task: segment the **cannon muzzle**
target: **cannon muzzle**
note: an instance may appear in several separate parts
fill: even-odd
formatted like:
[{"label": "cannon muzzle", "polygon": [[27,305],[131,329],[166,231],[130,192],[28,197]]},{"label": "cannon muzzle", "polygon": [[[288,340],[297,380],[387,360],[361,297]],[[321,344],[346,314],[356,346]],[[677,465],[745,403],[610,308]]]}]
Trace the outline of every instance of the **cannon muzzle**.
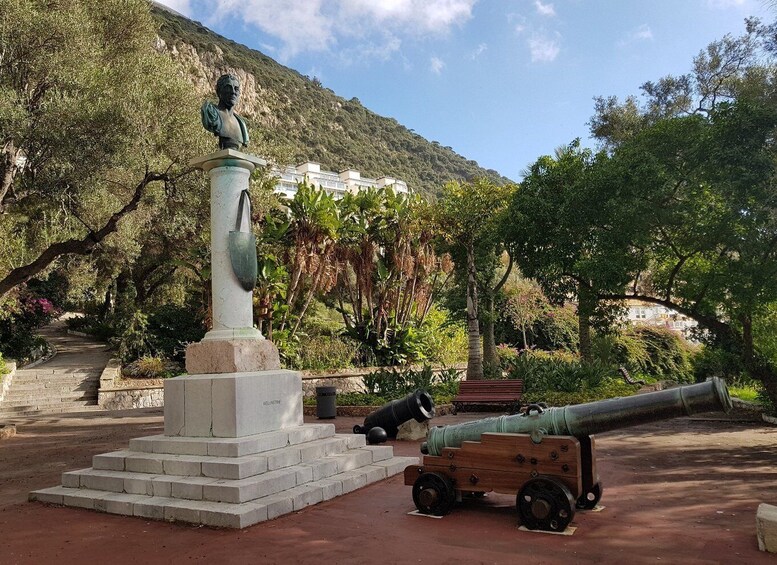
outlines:
[{"label": "cannon muzzle", "polygon": [[402,398],[389,402],[379,409],[371,413],[365,418],[363,426],[354,426],[354,433],[368,434],[372,428],[377,427],[384,429],[388,437],[396,437],[400,425],[412,419],[422,423],[434,416],[434,400],[426,391],[417,390]]},{"label": "cannon muzzle", "polygon": [[435,427],[429,431],[426,442],[421,446],[421,452],[439,456],[444,447],[460,447],[463,441],[479,441],[482,434],[488,432],[500,432],[530,434],[535,443],[539,443],[544,435],[569,435],[581,438],[594,434],[641,424],[704,412],[717,411],[729,412],[733,407],[724,380],[713,378],[703,383],[676,387],[656,392],[563,407],[543,409],[535,405],[530,406],[524,414],[495,417],[461,424]]}]

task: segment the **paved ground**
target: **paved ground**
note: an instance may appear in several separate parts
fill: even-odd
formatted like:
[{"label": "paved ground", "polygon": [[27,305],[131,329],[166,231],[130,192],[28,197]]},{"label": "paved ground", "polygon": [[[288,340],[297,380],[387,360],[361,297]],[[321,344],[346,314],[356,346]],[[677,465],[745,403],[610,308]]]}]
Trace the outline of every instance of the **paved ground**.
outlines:
[{"label": "paved ground", "polygon": [[[484,500],[465,503],[441,520],[407,515],[414,509],[409,490],[399,476],[293,514],[240,531],[220,530],[156,522],[25,502],[28,491],[58,484],[61,471],[89,467],[91,455],[126,447],[129,438],[158,433],[163,429],[160,409],[105,413],[94,412],[20,421],[17,437],[0,442],[0,564],[18,564],[109,562],[113,564],[134,563],[425,563],[613,563],[624,564],[775,563],[776,556],[758,552],[755,534],[755,513],[759,502],[777,503],[777,429],[750,424],[680,419],[598,436],[600,474],[605,485],[602,512],[577,514],[575,534],[566,536],[518,531],[513,496],[490,495]],[[394,442],[396,454],[418,455],[418,442]],[[348,433],[359,418],[336,418],[337,430]],[[436,423],[442,424],[472,418],[473,414],[437,418]]]},{"label": "paved ground", "polygon": [[59,319],[40,329],[40,335],[56,349],[56,356],[37,366],[55,369],[76,368],[84,372],[89,369],[102,370],[105,366],[110,357],[110,353],[104,343],[87,336],[68,334],[65,320],[73,314],[66,314]]}]

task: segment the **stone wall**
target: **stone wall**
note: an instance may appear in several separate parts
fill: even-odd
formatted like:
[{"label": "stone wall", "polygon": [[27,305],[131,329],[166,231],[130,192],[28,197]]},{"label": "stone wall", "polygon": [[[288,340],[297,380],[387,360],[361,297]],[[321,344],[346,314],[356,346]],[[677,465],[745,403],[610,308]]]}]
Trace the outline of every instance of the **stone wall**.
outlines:
[{"label": "stone wall", "polygon": [[[101,374],[98,395],[98,405],[106,410],[154,407],[160,407],[164,405],[163,385],[128,388],[120,388],[115,385],[121,375],[121,365],[117,359],[111,359]],[[373,367],[334,374],[324,375],[301,372],[303,396],[311,398],[316,396],[316,387],[323,386],[333,386],[337,388],[337,393],[364,392],[364,384],[363,377],[379,368]],[[372,407],[365,411],[365,415],[376,408]],[[464,371],[464,366],[455,368]],[[307,410],[312,407],[305,407]]]},{"label": "stone wall", "polygon": [[121,365],[117,359],[111,359],[101,374],[98,395],[98,405],[102,408],[108,410],[115,410],[139,408],[162,407],[164,403],[163,385],[159,385],[147,387],[123,388],[116,388],[115,383],[121,374]]},{"label": "stone wall", "polygon": [[16,371],[16,362],[7,360],[5,362],[6,368],[9,372],[3,375],[0,375],[0,401],[2,401],[10,388],[12,381]]},{"label": "stone wall", "polygon": [[145,388],[126,388],[118,389],[100,390],[98,394],[98,403],[101,408],[108,410],[118,410],[139,408],[164,407],[164,391],[163,386],[156,386]]}]

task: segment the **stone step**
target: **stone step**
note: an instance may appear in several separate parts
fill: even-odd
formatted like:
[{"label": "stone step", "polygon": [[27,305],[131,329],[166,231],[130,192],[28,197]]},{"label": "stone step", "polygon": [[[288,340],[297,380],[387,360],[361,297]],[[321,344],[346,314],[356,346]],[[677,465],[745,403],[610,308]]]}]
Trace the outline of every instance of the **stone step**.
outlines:
[{"label": "stone step", "polygon": [[46,397],[36,396],[22,397],[8,396],[0,405],[3,410],[20,406],[33,406],[44,407],[46,406],[57,407],[63,403],[74,403],[96,401],[98,395],[80,392],[76,392],[68,395],[56,396],[44,396]]},{"label": "stone step", "polygon": [[383,468],[392,457],[392,448],[388,446],[370,446],[304,463],[300,463],[261,473],[242,479],[226,479],[204,476],[189,476],[141,472],[101,470],[92,468],[62,473],[62,486],[69,488],[84,488],[93,490],[197,500],[238,504],[247,502],[314,481],[320,480],[368,466]]},{"label": "stone step", "polygon": [[92,375],[47,375],[39,377],[21,377],[14,375],[12,386],[23,385],[37,385],[46,386],[46,384],[53,383],[65,385],[73,383],[94,382],[100,382],[100,377]]},{"label": "stone step", "polygon": [[325,501],[402,472],[406,466],[419,463],[416,457],[393,457],[388,460],[356,469],[340,472],[326,478],[309,481],[280,492],[261,496],[249,502],[238,504],[205,500],[191,500],[166,496],[113,492],[84,488],[73,488],[62,486],[44,489],[30,493],[30,500],[53,504],[79,507],[117,514],[142,517],[148,519],[179,521],[216,527],[242,528]]},{"label": "stone step", "polygon": [[[219,457],[237,457],[261,453],[280,448],[335,436],[335,428],[333,424],[307,424],[302,426],[236,438],[208,438],[158,435],[129,439],[129,450],[135,452],[187,455],[207,455]],[[352,440],[351,446],[361,446],[366,444],[363,434],[346,435]]]},{"label": "stone step", "polygon": [[63,404],[64,405],[53,408],[49,407],[37,408],[33,406],[11,408],[7,410],[0,410],[0,421],[21,417],[40,416],[55,414],[82,412],[99,410],[103,410],[94,403],[90,404],[85,403],[81,404]]},{"label": "stone step", "polygon": [[[93,466],[94,470],[127,471],[137,473],[191,476],[199,476],[237,480],[299,464],[308,464],[327,457],[331,457],[345,453],[350,450],[365,449],[373,451],[372,462],[391,457],[391,449],[385,446],[365,446],[364,435],[339,435],[329,438],[321,439],[255,454],[236,457],[225,457],[201,455],[156,454],[124,450],[93,456]],[[332,460],[327,464],[331,466],[337,460]]]},{"label": "stone step", "polygon": [[99,386],[99,379],[92,380],[75,380],[72,382],[50,381],[36,381],[21,383],[13,380],[10,390],[19,392],[30,391],[39,391],[50,392],[74,390],[92,389],[96,390]]},{"label": "stone step", "polygon": [[28,370],[17,370],[14,376],[14,381],[28,381],[75,378],[76,379],[99,379],[101,372],[97,371],[84,371],[76,369],[59,369],[55,370],[33,369]]}]

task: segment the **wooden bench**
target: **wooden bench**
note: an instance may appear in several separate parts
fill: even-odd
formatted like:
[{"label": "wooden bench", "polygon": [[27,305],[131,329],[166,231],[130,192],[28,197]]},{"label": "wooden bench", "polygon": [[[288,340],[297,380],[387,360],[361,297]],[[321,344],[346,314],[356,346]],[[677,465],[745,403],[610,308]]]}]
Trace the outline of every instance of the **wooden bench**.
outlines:
[{"label": "wooden bench", "polygon": [[459,394],[452,401],[454,415],[460,409],[463,404],[495,404],[509,406],[514,414],[518,410],[523,390],[523,381],[519,379],[512,380],[464,380],[460,382]]},{"label": "wooden bench", "polygon": [[632,385],[646,385],[645,381],[641,380],[634,380],[630,375],[627,369],[621,366],[618,370],[626,383]]}]

